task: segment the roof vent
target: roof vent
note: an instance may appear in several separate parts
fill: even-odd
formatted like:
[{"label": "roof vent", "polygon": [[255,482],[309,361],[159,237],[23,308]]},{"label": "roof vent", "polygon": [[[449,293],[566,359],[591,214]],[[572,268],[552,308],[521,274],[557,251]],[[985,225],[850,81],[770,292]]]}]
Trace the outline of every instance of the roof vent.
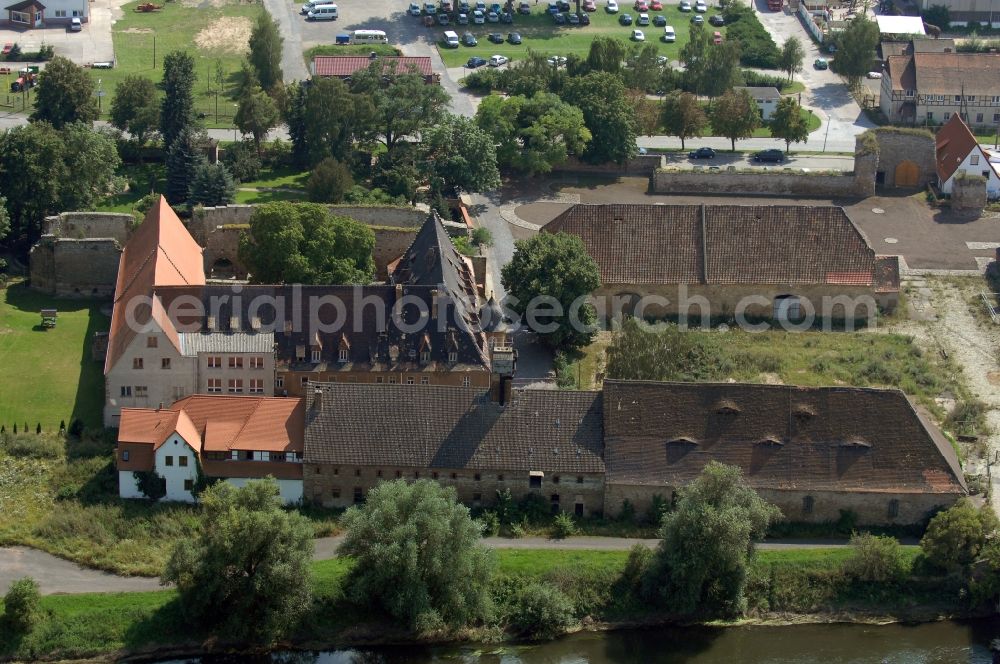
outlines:
[{"label": "roof vent", "polygon": [[700,444],[697,441],[691,438],[684,436],[682,436],[668,441],[667,442],[668,445],[687,445],[696,446]]},{"label": "roof vent", "polygon": [[778,438],[774,436],[768,436],[758,441],[757,440],[757,444],[763,446],[771,446],[780,447],[784,445],[784,442]]},{"label": "roof vent", "polygon": [[716,413],[722,415],[738,415],[741,411],[735,403],[729,400],[722,400],[715,404],[713,408]]},{"label": "roof vent", "polygon": [[800,404],[794,408],[793,413],[795,417],[802,419],[808,419],[813,417],[817,414],[814,408],[808,405]]},{"label": "roof vent", "polygon": [[854,449],[869,449],[873,446],[869,442],[859,439],[849,439],[841,442],[839,446],[843,448]]}]

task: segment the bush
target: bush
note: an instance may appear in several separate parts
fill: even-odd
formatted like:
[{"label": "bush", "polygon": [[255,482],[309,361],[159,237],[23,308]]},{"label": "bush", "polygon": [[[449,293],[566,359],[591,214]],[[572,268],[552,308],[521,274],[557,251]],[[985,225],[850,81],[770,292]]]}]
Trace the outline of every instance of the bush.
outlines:
[{"label": "bush", "polygon": [[223,161],[234,178],[241,182],[249,182],[255,180],[259,177],[262,163],[252,140],[245,140],[227,147],[223,157]]},{"label": "bush", "polygon": [[525,495],[518,503],[518,513],[521,519],[531,524],[537,524],[546,520],[552,512],[548,502],[540,495],[533,493]]},{"label": "bush", "polygon": [[645,516],[645,521],[649,524],[659,527],[662,521],[663,516],[670,510],[670,503],[660,494],[654,494],[652,497],[650,507]]},{"label": "bush", "polygon": [[191,196],[190,201],[192,205],[215,206],[221,206],[230,204],[235,200],[236,192],[236,183],[229,171],[223,163],[210,164],[202,163],[195,168],[191,185]]},{"label": "bush", "polygon": [[740,72],[746,86],[753,87],[776,87],[780,92],[789,86],[791,82],[785,76],[765,74],[754,70],[744,69]]},{"label": "bush", "polygon": [[24,577],[13,582],[10,586],[8,591],[4,597],[4,621],[11,630],[17,633],[24,633],[30,630],[37,622],[40,616],[40,594],[37,582],[29,577]]},{"label": "bush", "polygon": [[966,399],[958,402],[952,411],[945,419],[944,427],[960,436],[983,434],[988,433],[986,419],[987,405],[981,401],[974,399]]},{"label": "bush", "polygon": [[339,203],[343,201],[346,193],[355,185],[349,169],[341,162],[329,157],[320,162],[312,171],[306,185],[307,194],[310,201],[322,203]]},{"label": "bush", "polygon": [[899,542],[894,537],[884,537],[865,533],[853,535],[850,541],[853,552],[851,557],[845,561],[843,570],[845,574],[859,581],[881,583],[898,581],[905,577],[908,570]]},{"label": "bush", "polygon": [[511,537],[517,539],[522,538],[526,536],[526,529],[523,523],[516,523],[511,526]]},{"label": "bush", "polygon": [[498,535],[500,530],[500,521],[496,513],[491,511],[485,511],[479,518],[483,528],[483,537],[494,537]]},{"label": "bush", "polygon": [[473,243],[479,245],[491,246],[493,243],[493,238],[489,229],[482,227],[477,227],[472,232],[471,238]]},{"label": "bush", "polygon": [[509,615],[509,624],[521,633],[537,638],[552,638],[562,633],[575,622],[574,607],[565,594],[550,584],[539,582],[532,582],[521,587],[510,600]]},{"label": "bush", "polygon": [[564,539],[577,533],[576,525],[572,517],[568,514],[564,512],[560,512],[554,519],[552,534],[552,539]]},{"label": "bush", "polygon": [[921,548],[929,563],[941,569],[952,571],[956,571],[966,568],[976,560],[989,539],[995,535],[998,523],[997,518],[989,506],[978,509],[968,500],[963,498],[950,508],[939,513],[932,518],[920,543]]},{"label": "bush", "polygon": [[743,66],[768,69],[779,69],[780,49],[760,22],[753,10],[742,4],[731,3],[723,10],[726,26],[726,40],[737,40],[740,45],[740,61]]},{"label": "bush", "polygon": [[61,458],[65,452],[65,446],[62,440],[54,436],[42,436],[29,434],[25,429],[24,433],[12,435],[5,435],[0,441],[0,447],[11,456],[41,459],[54,459]]},{"label": "bush", "polygon": [[621,574],[620,581],[624,587],[634,592],[638,591],[641,587],[645,575],[653,559],[653,551],[645,545],[637,543],[630,549],[629,554]]}]

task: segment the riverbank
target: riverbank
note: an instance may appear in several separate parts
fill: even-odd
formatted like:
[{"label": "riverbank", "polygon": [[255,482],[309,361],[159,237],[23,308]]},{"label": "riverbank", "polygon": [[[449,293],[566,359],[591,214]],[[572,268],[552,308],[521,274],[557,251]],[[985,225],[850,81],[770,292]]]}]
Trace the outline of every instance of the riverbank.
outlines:
[{"label": "riverbank", "polygon": [[[854,584],[844,577],[840,568],[852,552],[848,549],[802,549],[759,552],[747,590],[749,609],[744,620],[713,625],[783,625],[837,622],[883,623],[928,621],[970,616],[952,580],[919,574],[918,547],[903,548],[911,570],[910,577],[897,584]],[[174,590],[148,592],[51,595],[42,598],[43,619],[27,635],[0,634],[0,661],[20,660],[47,661],[88,658],[98,661],[139,661],[247,649],[247,644],[227,643],[214,634],[186,625]],[[497,590],[515,579],[540,580],[556,585],[571,599],[581,619],[577,631],[616,630],[676,623],[676,617],[652,611],[621,585],[628,551],[532,550],[496,550],[498,567]],[[312,567],[316,600],[307,618],[276,647],[311,650],[349,646],[440,643],[458,641],[502,641],[506,636],[493,628],[419,637],[393,627],[381,616],[353,605],[344,597],[344,582],[353,562],[340,558],[315,562]]]}]

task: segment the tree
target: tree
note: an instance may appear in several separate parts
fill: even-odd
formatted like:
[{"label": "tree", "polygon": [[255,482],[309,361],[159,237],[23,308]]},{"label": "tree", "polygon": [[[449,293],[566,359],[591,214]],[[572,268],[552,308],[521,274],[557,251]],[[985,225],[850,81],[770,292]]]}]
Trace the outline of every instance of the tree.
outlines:
[{"label": "tree", "polygon": [[544,639],[553,639],[575,623],[573,602],[560,590],[552,584],[539,581],[527,581],[513,595],[509,600],[509,624],[519,632],[533,638]]},{"label": "tree", "polygon": [[167,151],[165,161],[167,181],[165,195],[169,203],[173,205],[189,204],[192,196],[192,187],[196,171],[205,161],[205,156],[201,153],[199,136],[194,129],[188,127],[183,129],[171,144]]},{"label": "tree", "polygon": [[345,195],[354,185],[350,170],[343,163],[331,158],[326,158],[314,168],[306,184],[307,195],[310,201],[322,203],[341,203]]},{"label": "tree", "polygon": [[782,70],[787,73],[789,81],[793,79],[795,74],[802,70],[805,54],[802,44],[797,37],[792,36],[786,39],[782,47],[779,59],[779,65]]},{"label": "tree", "polygon": [[368,284],[374,275],[374,233],[368,226],[348,218],[331,215],[325,206],[312,203],[295,204],[286,202],[276,202],[257,206],[251,217],[249,230],[240,240],[239,255],[247,266],[254,283],[346,284]]},{"label": "tree", "polygon": [[562,95],[564,101],[578,107],[582,111],[586,127],[591,131],[592,138],[582,156],[584,160],[593,163],[615,162],[620,164],[637,154],[635,123],[623,83],[618,76],[605,72],[593,72],[584,76],[568,80]]},{"label": "tree", "polygon": [[235,201],[236,194],[236,183],[226,166],[222,163],[211,164],[203,162],[195,168],[191,183],[190,205],[217,206],[227,205]]},{"label": "tree", "polygon": [[10,223],[10,217],[7,208],[7,201],[4,196],[0,196],[0,241],[2,241],[6,238],[10,231],[11,226]]},{"label": "tree", "polygon": [[94,207],[98,201],[119,188],[116,172],[121,163],[115,138],[107,128],[95,130],[83,122],[65,126],[59,134],[64,144],[64,162],[68,173],[72,174],[66,182],[60,183],[58,207],[62,210],[83,210]]},{"label": "tree", "polygon": [[641,46],[637,45],[631,49],[625,72],[625,82],[630,89],[640,91],[644,93],[652,93],[656,91],[662,78],[663,65],[659,62],[659,50],[656,45],[648,43]]},{"label": "tree", "polygon": [[86,70],[63,57],[54,57],[40,74],[35,100],[35,110],[30,117],[32,121],[48,122],[57,129],[74,122],[92,123],[98,116],[98,110],[94,92],[93,82]]},{"label": "tree", "polygon": [[491,134],[496,145],[497,161],[500,166],[509,167],[529,175],[545,174],[554,166],[564,163],[570,155],[582,155],[592,135],[585,125],[582,111],[551,93],[538,93],[532,97],[513,96],[506,98],[496,95],[485,97],[477,110],[476,122],[483,129]]},{"label": "tree", "polygon": [[164,56],[162,85],[164,92],[160,113],[160,131],[165,147],[168,151],[183,130],[195,123],[193,89],[196,78],[193,56],[184,51],[173,51]]},{"label": "tree", "polygon": [[249,182],[258,178],[262,167],[261,160],[256,147],[253,141],[245,140],[229,145],[225,150],[222,158],[233,177],[242,182]]},{"label": "tree", "polygon": [[498,190],[501,184],[497,163],[496,148],[492,137],[471,119],[445,113],[441,122],[422,133],[420,146],[423,160],[431,177],[432,188],[440,189],[457,187],[469,192],[480,192]]},{"label": "tree", "polygon": [[594,72],[604,72],[616,74],[621,71],[627,50],[627,44],[619,39],[611,37],[597,36],[591,42],[586,61],[587,69]]},{"label": "tree", "polygon": [[712,107],[710,120],[713,131],[718,135],[730,138],[733,152],[735,150],[735,140],[752,137],[753,131],[761,126],[761,115],[756,103],[745,89],[737,91],[730,90],[715,101]]},{"label": "tree", "polygon": [[355,141],[369,133],[374,109],[371,97],[352,93],[344,82],[333,78],[320,78],[312,80],[309,85],[293,84],[287,88],[287,103],[285,111],[285,119],[293,145],[293,156],[297,165],[304,169],[314,166],[327,157],[332,157],[340,161],[347,161]]},{"label": "tree", "polygon": [[698,91],[712,98],[716,98],[728,91],[734,86],[743,84],[741,78],[742,74],[739,67],[740,59],[740,44],[736,41],[727,41],[720,45],[713,45],[700,63],[700,70],[703,77],[698,86]]},{"label": "tree", "polygon": [[143,76],[128,74],[118,83],[110,108],[111,124],[118,129],[129,133],[140,147],[145,144],[158,125],[159,121],[160,106],[155,85],[150,79]]},{"label": "tree", "polygon": [[948,509],[938,513],[930,521],[920,544],[922,550],[929,562],[938,567],[950,571],[956,571],[964,569],[975,561],[990,539],[995,536],[998,526],[997,517],[988,505],[978,510],[969,500],[963,498]]},{"label": "tree", "polygon": [[750,566],[755,555],[754,542],[762,538],[770,524],[780,516],[778,509],[766,502],[749,486],[738,467],[725,465],[712,461],[704,469],[697,479],[679,491],[676,509],[664,515],[660,534],[661,540],[643,583],[647,596],[665,604],[672,612],[737,615],[745,609],[744,591]]},{"label": "tree", "polygon": [[783,139],[786,143],[786,154],[789,150],[791,142],[807,142],[809,134],[808,122],[802,115],[802,110],[797,101],[792,97],[782,97],[769,122],[772,137]]},{"label": "tree", "polygon": [[652,136],[660,133],[659,129],[662,112],[662,104],[647,97],[646,93],[638,89],[629,89],[626,94],[635,122],[636,132],[641,135]]},{"label": "tree", "polygon": [[932,5],[922,13],[922,18],[925,23],[936,27],[942,30],[948,30],[950,26],[950,12],[947,6],[939,4]]},{"label": "tree", "polygon": [[494,566],[491,554],[481,543],[481,526],[470,518],[468,508],[458,503],[454,489],[428,480],[419,480],[412,483],[402,481],[382,482],[368,492],[364,505],[351,507],[342,519],[347,533],[338,553],[354,558],[355,563],[347,586],[356,601],[377,606],[412,629],[424,631],[444,626],[459,627],[483,621],[490,611],[489,584]]},{"label": "tree", "polygon": [[280,118],[277,106],[270,96],[259,87],[255,87],[250,90],[240,99],[234,122],[241,132],[252,134],[255,146],[259,155],[262,140],[266,138],[268,132],[279,123]]},{"label": "tree", "polygon": [[248,57],[256,72],[258,81],[263,89],[268,90],[282,82],[283,76],[281,65],[283,39],[280,35],[278,23],[265,11],[259,14],[249,39],[249,53]]},{"label": "tree", "polygon": [[208,488],[201,494],[200,528],[197,535],[177,541],[162,575],[162,582],[176,584],[184,616],[188,622],[200,626],[217,625],[233,636],[266,640],[279,636],[295,625],[311,604],[310,570],[313,530],[308,520],[296,512],[283,510],[276,482],[272,479],[250,481],[241,489],[223,481]]},{"label": "tree", "polygon": [[512,298],[509,307],[522,316],[528,314],[528,324],[533,327],[543,343],[554,349],[574,349],[590,344],[595,332],[596,312],[592,303],[583,301],[600,286],[600,273],[596,262],[587,252],[582,240],[578,236],[562,233],[541,233],[529,239],[516,241],[513,259],[501,269],[502,284]]},{"label": "tree", "polygon": [[686,137],[699,136],[708,124],[708,120],[697,98],[692,93],[675,91],[664,99],[662,114],[662,123],[667,134],[677,136],[682,142],[682,149],[684,149]]},{"label": "tree", "polygon": [[861,79],[871,68],[880,34],[877,25],[863,15],[859,15],[850,21],[848,27],[840,33],[837,42],[837,53],[831,64],[832,69],[837,73],[847,78],[850,85],[855,88]]},{"label": "tree", "polygon": [[705,94],[705,70],[707,53],[712,46],[710,38],[706,30],[700,26],[691,26],[689,40],[680,50],[680,59],[684,66],[684,89],[697,94]]},{"label": "tree", "polygon": [[683,381],[706,379],[701,371],[711,370],[711,363],[695,336],[687,333],[676,325],[665,324],[652,327],[636,318],[631,317],[624,320],[620,329],[613,334],[612,342],[607,351],[607,374],[610,378],[624,380]]},{"label": "tree", "polygon": [[23,577],[12,582],[4,596],[4,605],[3,622],[13,633],[20,634],[28,632],[38,620],[41,614],[40,603],[41,596],[37,582],[32,577]]},{"label": "tree", "polygon": [[[448,106],[450,97],[441,85],[426,85],[423,76],[416,73],[395,71],[394,67],[385,73],[383,63],[377,60],[365,70],[354,75],[351,84],[351,91],[362,96],[369,95],[374,105],[374,112],[369,129],[370,134],[383,142],[390,154],[403,138],[414,136],[439,122]],[[343,100],[337,100],[337,104],[342,104]]]}]

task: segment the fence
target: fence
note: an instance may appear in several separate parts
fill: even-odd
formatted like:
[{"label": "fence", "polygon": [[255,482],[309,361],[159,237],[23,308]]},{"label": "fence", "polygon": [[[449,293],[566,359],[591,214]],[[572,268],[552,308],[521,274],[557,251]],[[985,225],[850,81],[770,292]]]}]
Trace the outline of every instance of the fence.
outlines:
[{"label": "fence", "polygon": [[998,296],[1000,294],[983,292],[981,291],[980,296],[988,313],[995,324],[1000,322],[1000,313],[997,306],[992,303],[998,301]]}]

